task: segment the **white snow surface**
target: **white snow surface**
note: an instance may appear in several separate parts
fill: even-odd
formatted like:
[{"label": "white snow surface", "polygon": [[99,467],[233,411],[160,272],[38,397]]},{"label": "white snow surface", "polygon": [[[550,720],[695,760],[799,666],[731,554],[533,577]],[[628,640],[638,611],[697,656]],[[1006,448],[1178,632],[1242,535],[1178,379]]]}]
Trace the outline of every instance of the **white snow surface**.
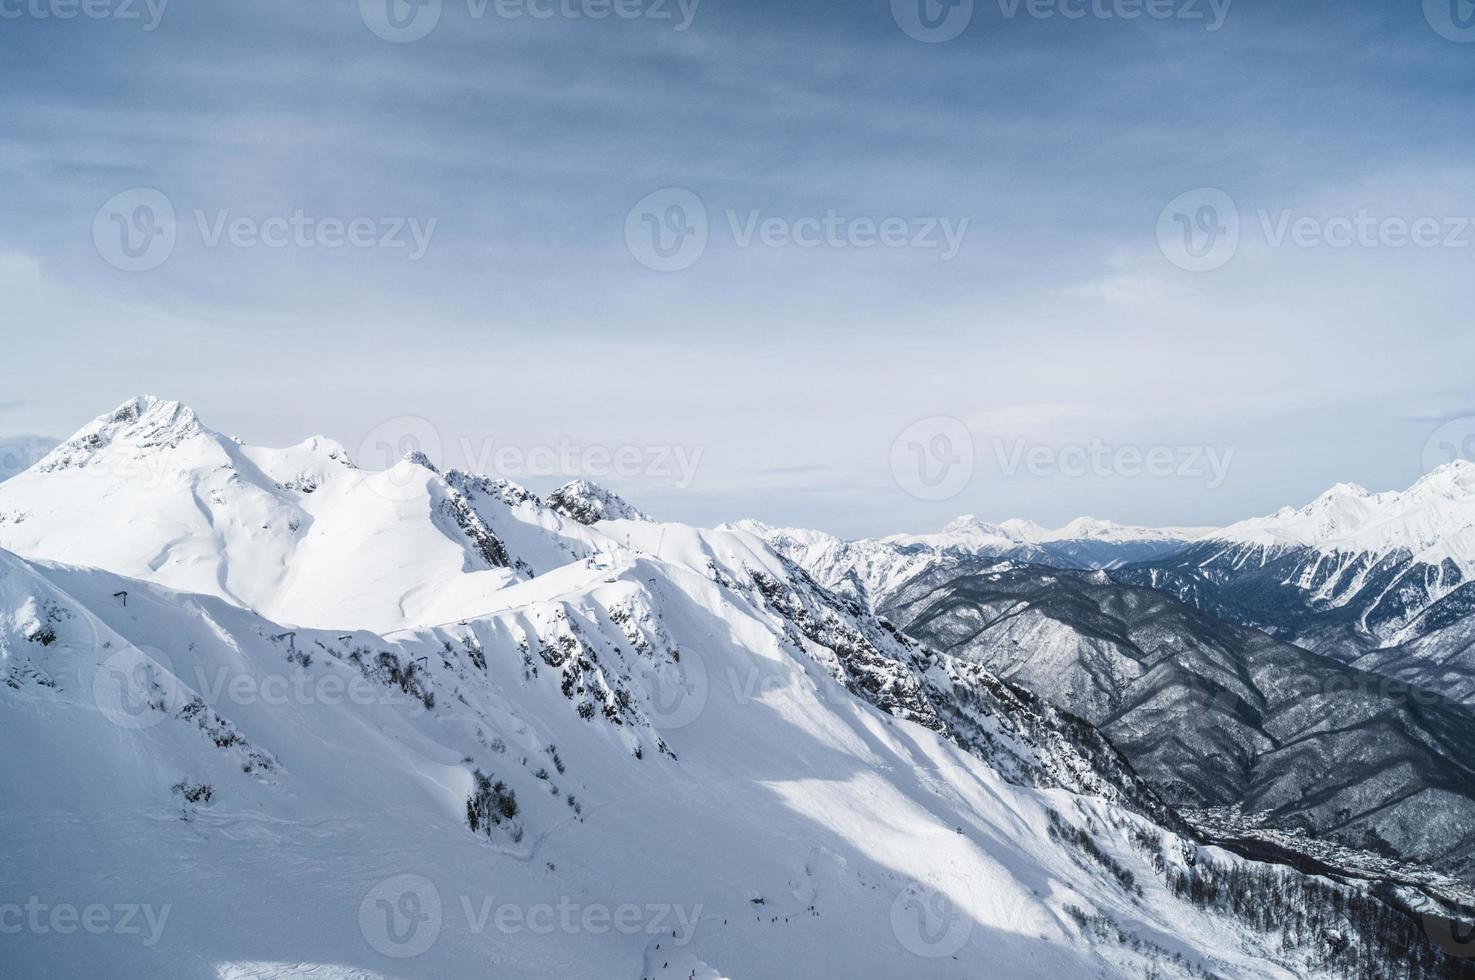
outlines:
[{"label": "white snow surface", "polygon": [[1356,553],[1382,555],[1406,552],[1412,559],[1435,566],[1450,560],[1467,575],[1475,568],[1475,463],[1459,459],[1433,470],[1404,491],[1373,492],[1348,482],[1336,485],[1299,510],[1288,506],[1273,514],[1236,523],[1209,535],[1212,540],[1269,548],[1305,547],[1328,553]]},{"label": "white snow surface", "polygon": [[[211,431],[182,405],[142,397],[99,419],[0,492],[0,924],[24,923],[0,937],[5,976],[153,978],[620,977],[1021,977],[1182,975],[1172,956],[1223,976],[1288,978],[1304,974],[1271,940],[1171,898],[1153,864],[1227,855],[1159,833],[1144,819],[1095,798],[1017,786],[930,728],[884,713],[847,690],[836,652],[798,630],[753,584],[765,578],[808,589],[768,545],[751,533],[627,520],[586,527],[560,517],[520,487],[405,461],[381,474],[357,470],[338,444],[319,437],[282,451],[247,447]],[[1052,810],[1136,875],[1140,896],[1048,832]],[[516,810],[468,823],[480,774],[516,799]],[[1108,917],[1143,943],[1100,942],[1066,912],[1071,906]]]},{"label": "white snow surface", "polygon": [[1211,532],[1211,528],[1153,528],[1119,524],[1111,521],[1087,517],[1077,518],[1053,531],[1027,519],[1012,519],[996,524],[982,520],[972,515],[965,515],[949,523],[937,534],[895,534],[878,539],[884,543],[903,545],[920,545],[938,550],[953,550],[973,554],[1003,553],[1018,546],[1070,541],[1125,542],[1190,542]]}]

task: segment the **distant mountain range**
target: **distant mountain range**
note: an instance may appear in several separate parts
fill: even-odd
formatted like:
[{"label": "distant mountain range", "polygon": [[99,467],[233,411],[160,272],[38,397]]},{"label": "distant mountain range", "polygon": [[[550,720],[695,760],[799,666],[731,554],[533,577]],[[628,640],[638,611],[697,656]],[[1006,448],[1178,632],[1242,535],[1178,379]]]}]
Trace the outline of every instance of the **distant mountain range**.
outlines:
[{"label": "distant mountain range", "polygon": [[[911,543],[849,545],[823,535],[659,524],[598,485],[577,481],[544,498],[508,481],[446,469],[415,452],[383,472],[364,471],[330,438],[270,450],[221,436],[182,404],[141,396],[100,417],[0,489],[0,864],[28,901],[110,911],[129,903],[157,926],[148,940],[28,931],[3,937],[6,975],[360,979],[399,976],[857,977],[1475,977],[1449,936],[1461,891],[1437,876],[1348,865],[1265,863],[1220,847],[1172,804],[1254,803],[1316,830],[1464,869],[1468,722],[1450,705],[1404,710],[1375,698],[1287,703],[1283,684],[1322,681],[1321,659],[1247,629],[1217,623],[1161,593],[1114,584],[1103,571],[1063,571]],[[580,916],[553,935],[529,924],[565,908]],[[999,612],[1010,626],[965,637],[973,620]],[[925,642],[869,611],[878,603]],[[1083,539],[1121,543],[1113,530],[1091,528]]]},{"label": "distant mountain range", "polygon": [[[1475,468],[1462,462],[1435,471],[1406,492],[1374,495],[1342,486],[1307,507],[1219,530],[1155,532],[1082,522],[1048,533],[1016,521],[991,526],[965,517],[938,535],[905,535],[849,542],[819,533],[744,524],[835,590],[879,613],[925,645],[979,663],[1097,725],[1166,799],[1188,812],[1233,810],[1260,826],[1298,832],[1468,876],[1475,871],[1475,720],[1474,621],[1462,607]],[[1154,541],[1166,550],[1155,560],[1124,563],[1114,546]],[[1095,541],[1107,548],[1084,562],[1043,545]],[[1416,636],[1413,640],[1379,647],[1379,627],[1385,636]],[[1381,577],[1355,575],[1353,568],[1381,568]]]},{"label": "distant mountain range", "polygon": [[1470,698],[1470,614],[1475,608],[1475,464],[1457,460],[1430,473],[1404,492],[1373,493],[1344,483],[1306,506],[1235,524],[1194,541],[1172,555],[1140,562],[1112,571],[1117,580],[1161,589],[1216,615],[1256,627],[1337,659],[1395,673],[1414,683],[1464,699]]},{"label": "distant mountain range", "polygon": [[1377,493],[1342,483],[1306,505],[1221,528],[1142,528],[1082,517],[1053,532],[1018,518],[994,524],[966,515],[935,534],[903,534],[848,541],[821,532],[768,526],[749,520],[735,524],[775,543],[833,587],[875,609],[896,586],[926,569],[968,559],[998,559],[1068,569],[1106,569],[1114,581],[1157,588],[1222,619],[1256,628],[1332,658],[1475,704],[1475,463],[1455,461],[1428,474],[1406,490]]}]

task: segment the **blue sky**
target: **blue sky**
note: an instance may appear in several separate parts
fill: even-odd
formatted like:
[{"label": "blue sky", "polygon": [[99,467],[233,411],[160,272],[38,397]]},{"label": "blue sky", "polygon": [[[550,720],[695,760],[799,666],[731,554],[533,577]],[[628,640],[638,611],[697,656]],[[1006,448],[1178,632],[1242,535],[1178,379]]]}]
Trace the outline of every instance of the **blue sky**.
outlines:
[{"label": "blue sky", "polygon": [[[57,18],[68,0],[0,0],[0,327],[10,359],[0,403],[0,443],[64,434],[139,391],[186,400],[213,426],[257,443],[286,444],[326,432],[356,452],[429,432],[447,466],[490,460],[496,447],[635,447],[651,470],[607,480],[659,515],[705,524],[745,516],[857,534],[932,528],[961,512],[1061,523],[1079,513],[1149,524],[1217,524],[1304,500],[1343,479],[1380,489],[1410,484],[1429,465],[1431,436],[1475,432],[1475,330],[1475,181],[1475,37],[1439,3],[1158,2],[1175,16],[1126,18],[1132,0],[976,0],[958,36],[931,44],[908,35],[906,3],[622,0],[624,16],[570,18],[600,0],[560,0],[545,7],[444,0],[426,37],[389,42],[368,26],[402,0],[197,4],[92,0],[95,17]],[[958,420],[973,445],[972,475],[940,501],[895,472],[893,445],[933,417]],[[658,272],[637,236],[645,216],[664,221],[672,187],[691,192],[708,220],[705,246],[678,270]],[[1239,219],[1238,243],[1200,272],[1175,265],[1175,221],[1198,222],[1205,187],[1226,195]],[[174,213],[171,245],[155,268],[127,272],[116,248],[145,192],[161,195]],[[687,481],[653,461],[675,448],[700,461]],[[1130,452],[1172,451],[1171,472],[1143,473]],[[1187,464],[1193,449],[1231,460],[1220,480]],[[1432,219],[1440,233],[1411,245],[1396,224]],[[899,230],[895,246],[865,244],[886,221]],[[359,220],[363,244],[345,245],[335,227]],[[306,236],[263,242],[295,217]],[[1370,235],[1333,245],[1360,214]],[[551,474],[512,473],[541,490],[558,482]],[[1010,456],[1032,450],[1038,464],[1010,468]],[[1092,450],[1108,465],[1073,469]]]}]

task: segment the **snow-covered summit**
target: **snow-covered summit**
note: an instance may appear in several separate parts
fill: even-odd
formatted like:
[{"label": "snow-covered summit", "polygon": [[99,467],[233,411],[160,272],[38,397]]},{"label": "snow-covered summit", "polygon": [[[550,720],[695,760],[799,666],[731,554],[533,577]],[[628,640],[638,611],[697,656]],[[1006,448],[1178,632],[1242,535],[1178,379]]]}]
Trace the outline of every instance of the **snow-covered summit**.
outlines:
[{"label": "snow-covered summit", "polygon": [[383,472],[358,469],[340,444],[319,435],[284,449],[246,445],[206,427],[191,408],[144,395],[93,421],[30,470],[0,485],[0,544],[24,556],[95,566],[185,591],[218,596],[283,622],[326,627],[349,625],[383,630],[446,621],[489,606],[495,593],[517,581],[604,549],[602,539],[545,507],[533,494],[515,485],[437,469],[414,452]]},{"label": "snow-covered summit", "polygon": [[193,410],[176,401],[166,401],[151,395],[143,395],[128,400],[112,411],[98,417],[56,447],[35,466],[41,472],[86,467],[108,454],[114,455],[129,454],[136,456],[153,450],[173,449],[205,432]]},{"label": "snow-covered summit", "polygon": [[1475,567],[1475,463],[1459,460],[1435,469],[1403,491],[1372,492],[1355,484],[1339,483],[1302,508],[1285,507],[1271,515],[1239,522],[1210,535],[1213,540],[1270,548],[1303,547],[1327,553],[1370,553],[1380,555],[1404,552],[1416,560],[1436,566],[1450,559],[1467,572]]},{"label": "snow-covered summit", "polygon": [[911,547],[920,547],[938,551],[953,551],[970,554],[1002,554],[1030,541],[1027,535],[1029,528],[1028,522],[1012,521],[1006,526],[986,521],[972,515],[964,515],[948,523],[939,533],[901,533],[889,535],[879,539],[880,543]]},{"label": "snow-covered summit", "polygon": [[1033,539],[1037,542],[1051,542],[1075,540],[1085,540],[1107,542],[1188,542],[1212,532],[1212,528],[1196,527],[1150,527],[1120,524],[1112,521],[1088,517],[1080,517],[1053,531],[1046,531]]},{"label": "snow-covered summit", "polygon": [[589,525],[608,520],[652,521],[651,517],[638,510],[615,492],[585,479],[577,479],[567,483],[551,493],[546,500],[553,510],[582,524]]},{"label": "snow-covered summit", "polygon": [[965,515],[948,523],[939,533],[895,534],[879,539],[886,543],[979,555],[1004,555],[1029,559],[1028,549],[1032,546],[1078,541],[1107,543],[1168,542],[1189,542],[1209,532],[1207,528],[1156,528],[1127,525],[1089,517],[1076,518],[1062,527],[1051,530],[1029,519],[1011,519],[995,524],[971,515]]}]

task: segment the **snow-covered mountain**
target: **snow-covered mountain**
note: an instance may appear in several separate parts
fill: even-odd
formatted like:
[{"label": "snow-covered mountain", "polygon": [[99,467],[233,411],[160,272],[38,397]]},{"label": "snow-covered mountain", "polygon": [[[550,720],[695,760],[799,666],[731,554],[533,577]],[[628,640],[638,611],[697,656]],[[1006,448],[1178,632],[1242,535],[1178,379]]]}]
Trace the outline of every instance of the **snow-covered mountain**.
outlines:
[{"label": "snow-covered mountain", "polygon": [[968,514],[948,524],[939,534],[896,534],[879,539],[882,543],[974,557],[1004,557],[1026,562],[1076,568],[1100,568],[1172,554],[1211,530],[1206,528],[1150,528],[1124,525],[1088,517],[1080,517],[1053,531],[1026,519],[1010,519],[995,525]]},{"label": "snow-covered mountain", "polygon": [[1406,490],[1375,493],[1346,483],[1334,487],[1301,509],[1285,508],[1270,516],[1244,521],[1215,532],[1176,554],[1120,571],[1122,579],[1167,590],[1216,614],[1254,625],[1349,662],[1377,648],[1405,644],[1459,622],[1475,609],[1475,464],[1458,460],[1434,470]]},{"label": "snow-covered mountain", "polygon": [[967,661],[927,651],[822,587],[752,534],[625,519],[583,525],[518,487],[407,460],[381,474],[360,471],[327,439],[271,451],[225,439],[177,404],[139,398],[93,423],[27,474],[0,488],[0,739],[0,897],[6,975],[186,978],[559,977],[1226,976],[1473,975],[1423,939],[1419,923],[1357,883],[1342,884],[1247,861],[1197,841],[1094,729]]},{"label": "snow-covered mountain", "polygon": [[564,485],[548,495],[547,502],[551,509],[582,524],[592,524],[608,520],[622,520],[651,521],[650,517],[642,513],[617,494],[588,480],[578,479]]},{"label": "snow-covered mountain", "polygon": [[801,567],[827,588],[855,601],[865,610],[874,611],[878,600],[926,570],[938,565],[951,566],[958,564],[962,556],[952,552],[865,539],[848,541],[822,531],[774,527],[746,518],[724,527],[752,534]]},{"label": "snow-covered mountain", "polygon": [[1286,507],[1272,515],[1239,522],[1210,535],[1212,540],[1270,547],[1308,547],[1327,553],[1407,553],[1413,560],[1436,566],[1450,561],[1466,572],[1475,567],[1475,463],[1459,460],[1440,466],[1403,491],[1375,493],[1354,484],[1338,484],[1301,509]]},{"label": "snow-covered mountain", "polygon": [[1196,528],[1143,528],[1083,517],[1053,531],[1027,520],[1012,519],[995,525],[968,514],[953,521],[937,534],[896,534],[880,538],[847,540],[820,531],[773,527],[750,519],[724,525],[754,533],[811,573],[827,587],[852,597],[874,612],[880,602],[907,581],[933,568],[975,567],[978,562],[1002,561],[1081,569],[1111,568],[1126,563],[1174,554],[1209,530]]},{"label": "snow-covered mountain", "polygon": [[1412,697],[1409,690],[1245,627],[1213,618],[1157,591],[1114,584],[1099,574],[1020,567],[936,572],[909,582],[883,602],[882,613],[926,645],[979,663],[1097,725],[1156,789],[1193,819],[1193,811],[1229,807],[1263,816],[1263,825],[1295,830],[1467,878],[1475,872],[1475,712],[1423,691]]},{"label": "snow-covered mountain", "polygon": [[[1006,559],[980,558],[883,542],[842,542],[824,534],[748,526],[828,585],[846,591],[928,646],[981,664],[1060,707],[1096,723],[1152,785],[1204,828],[1246,834],[1309,834],[1280,841],[1281,852],[1316,853],[1334,841],[1376,853],[1355,858],[1357,866],[1383,865],[1384,859],[1464,875],[1475,872],[1475,772],[1467,764],[1475,749],[1475,714],[1453,703],[1472,693],[1465,671],[1471,643],[1458,644],[1434,659],[1430,648],[1402,651],[1399,664],[1358,662],[1367,671],[1399,669],[1419,690],[1346,666],[1241,625],[1204,614],[1168,595],[1113,582],[1108,572],[1055,569]],[[1435,663],[1445,685],[1426,684]]]},{"label": "snow-covered mountain", "polygon": [[282,450],[247,446],[204,427],[187,406],[147,397],[132,400],[86,426],[24,474],[0,485],[0,545],[24,555],[104,568],[183,591],[217,595],[285,624],[386,630],[451,621],[495,606],[506,588],[600,552],[609,540],[550,510],[519,485],[453,471],[442,474],[423,455],[413,454],[381,473],[359,470],[338,443],[319,436]]}]

